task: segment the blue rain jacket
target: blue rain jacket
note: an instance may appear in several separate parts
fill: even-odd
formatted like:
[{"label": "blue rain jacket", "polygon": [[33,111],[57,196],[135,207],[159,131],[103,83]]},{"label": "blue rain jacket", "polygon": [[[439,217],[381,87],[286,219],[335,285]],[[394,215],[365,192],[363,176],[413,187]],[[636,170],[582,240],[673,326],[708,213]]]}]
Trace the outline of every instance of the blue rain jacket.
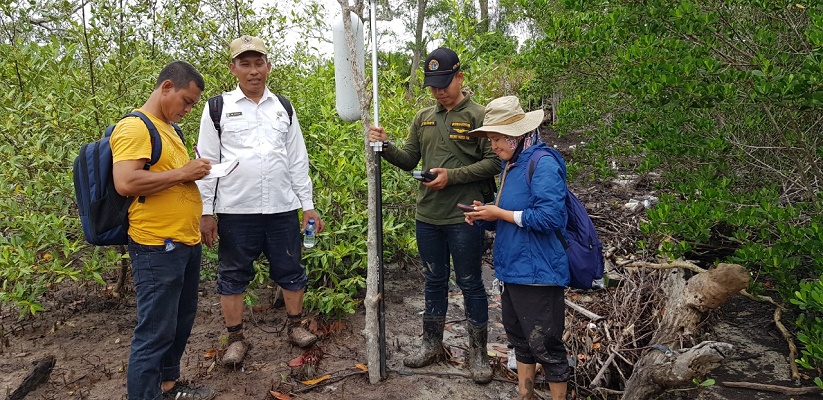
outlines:
[{"label": "blue rain jacket", "polygon": [[484,228],[496,231],[494,246],[494,258],[495,276],[503,282],[517,284],[566,286],[569,282],[569,269],[567,256],[562,244],[554,232],[559,229],[564,236],[567,217],[565,205],[566,187],[566,166],[550,156],[541,157],[535,168],[531,181],[531,187],[527,184],[528,162],[533,152],[541,146],[546,147],[546,143],[540,143],[523,150],[514,163],[503,162],[503,170],[498,198],[498,205],[501,209],[516,211],[521,210],[523,227],[501,220],[492,222],[484,221],[474,221]]}]

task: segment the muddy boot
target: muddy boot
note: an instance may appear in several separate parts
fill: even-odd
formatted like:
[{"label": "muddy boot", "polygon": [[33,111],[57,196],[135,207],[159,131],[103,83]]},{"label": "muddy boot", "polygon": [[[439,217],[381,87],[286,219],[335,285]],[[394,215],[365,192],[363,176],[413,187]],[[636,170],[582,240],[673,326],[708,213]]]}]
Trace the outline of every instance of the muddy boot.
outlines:
[{"label": "muddy boot", "polygon": [[445,316],[440,316],[428,317],[424,316],[423,321],[423,338],[420,348],[405,358],[403,362],[406,367],[415,368],[423,367],[446,359],[446,354],[442,343],[443,333],[445,326]]},{"label": "muddy boot", "polygon": [[290,342],[302,348],[307,348],[313,346],[319,338],[306,328],[307,322],[301,319],[302,315],[290,316],[292,315],[287,315],[287,319],[288,335]]},{"label": "muddy boot", "polygon": [[249,348],[249,346],[245,339],[242,322],[240,325],[226,328],[229,332],[228,339],[228,346],[222,358],[222,365],[229,367],[234,367],[241,364]]},{"label": "muddy boot", "polygon": [[489,383],[492,379],[493,373],[489,361],[487,346],[488,325],[478,326],[468,323],[469,342],[470,346],[467,363],[468,364],[470,373],[475,383]]},{"label": "muddy boot", "polygon": [[237,340],[230,343],[225,352],[222,359],[222,364],[227,367],[234,367],[242,363],[249,348],[247,341],[240,339],[242,340]]}]

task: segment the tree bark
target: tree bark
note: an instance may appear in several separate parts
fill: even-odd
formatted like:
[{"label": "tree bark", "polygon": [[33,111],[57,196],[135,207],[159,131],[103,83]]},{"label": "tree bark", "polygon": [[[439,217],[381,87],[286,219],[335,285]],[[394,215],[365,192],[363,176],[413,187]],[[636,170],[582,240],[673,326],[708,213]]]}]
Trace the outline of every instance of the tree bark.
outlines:
[{"label": "tree bark", "polygon": [[416,78],[416,72],[425,49],[422,37],[425,18],[425,9],[427,5],[427,0],[418,0],[416,24],[415,29],[414,46],[410,70],[410,74],[406,94],[406,99],[412,99],[414,91],[419,85],[419,83]]},{"label": "tree bark", "polygon": [[670,295],[665,307],[662,319],[652,338],[650,348],[640,359],[626,385],[623,400],[642,400],[651,398],[669,388],[673,388],[691,383],[694,378],[702,376],[721,365],[732,349],[732,344],[716,342],[703,342],[691,348],[683,348],[684,344],[693,343],[697,333],[697,326],[707,312],[720,306],[732,295],[747,287],[750,277],[744,267],[734,264],[720,264],[715,268],[695,275],[686,281],[684,269],[677,269],[670,271],[663,285],[664,292]]},{"label": "tree bark", "polygon": [[479,0],[480,16],[480,20],[478,32],[480,33],[484,33],[488,32],[490,27],[489,14],[489,0]]}]

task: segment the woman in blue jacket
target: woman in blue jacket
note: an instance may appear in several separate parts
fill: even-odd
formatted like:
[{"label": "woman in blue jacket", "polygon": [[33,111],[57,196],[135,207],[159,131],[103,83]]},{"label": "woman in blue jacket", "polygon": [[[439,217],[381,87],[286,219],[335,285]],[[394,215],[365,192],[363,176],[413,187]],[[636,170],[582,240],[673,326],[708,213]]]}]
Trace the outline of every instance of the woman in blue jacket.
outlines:
[{"label": "woman in blue jacket", "polygon": [[540,140],[538,129],[544,115],[542,110],[524,113],[517,96],[509,96],[496,99],[487,105],[483,126],[470,132],[473,136],[488,137],[495,152],[503,161],[500,189],[494,204],[485,205],[474,200],[473,211],[465,212],[466,222],[496,231],[494,246],[495,275],[503,284],[501,299],[504,325],[508,339],[516,353],[519,399],[531,399],[535,397],[533,389],[537,361],[543,366],[549,385],[552,399],[565,399],[570,371],[565,346],[562,339],[565,319],[564,288],[569,282],[568,259],[557,232],[564,235],[567,215],[564,203],[566,190],[564,164],[553,157],[541,157],[530,166],[529,161],[535,151],[548,153],[547,145]]}]

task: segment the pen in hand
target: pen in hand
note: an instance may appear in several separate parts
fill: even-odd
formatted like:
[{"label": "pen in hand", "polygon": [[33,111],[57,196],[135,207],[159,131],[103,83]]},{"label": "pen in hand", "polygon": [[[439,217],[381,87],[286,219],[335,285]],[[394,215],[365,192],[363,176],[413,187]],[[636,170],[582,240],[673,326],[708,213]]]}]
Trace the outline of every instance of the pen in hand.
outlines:
[{"label": "pen in hand", "polygon": [[193,149],[195,153],[197,158],[201,158],[201,156],[196,145],[195,146],[194,144]]}]

